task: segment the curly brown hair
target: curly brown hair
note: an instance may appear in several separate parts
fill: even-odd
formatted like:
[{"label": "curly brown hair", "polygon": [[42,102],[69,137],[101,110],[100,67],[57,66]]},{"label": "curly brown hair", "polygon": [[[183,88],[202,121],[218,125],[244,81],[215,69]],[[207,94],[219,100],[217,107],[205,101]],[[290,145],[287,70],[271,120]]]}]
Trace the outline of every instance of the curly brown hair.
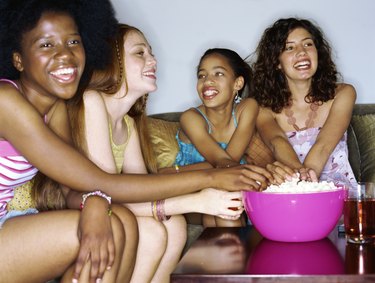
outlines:
[{"label": "curly brown hair", "polygon": [[275,113],[280,113],[284,107],[289,105],[291,94],[284,74],[278,67],[280,54],[285,50],[285,44],[289,34],[297,28],[302,28],[306,30],[311,34],[318,53],[318,65],[317,70],[312,79],[312,83],[309,92],[305,97],[306,103],[322,103],[334,98],[339,74],[331,57],[331,48],[321,29],[308,20],[295,18],[278,19],[272,26],[265,30],[255,52],[256,60],[252,63],[253,73],[253,77],[251,90],[254,97],[262,107],[271,108]]}]

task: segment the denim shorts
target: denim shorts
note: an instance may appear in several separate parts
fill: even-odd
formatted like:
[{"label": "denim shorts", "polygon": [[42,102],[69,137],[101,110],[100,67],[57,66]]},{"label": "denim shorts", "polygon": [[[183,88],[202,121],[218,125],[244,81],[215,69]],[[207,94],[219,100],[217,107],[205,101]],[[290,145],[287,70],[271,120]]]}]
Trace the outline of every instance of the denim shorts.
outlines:
[{"label": "denim shorts", "polygon": [[7,213],[7,214],[0,218],[0,228],[1,228],[5,221],[10,219],[14,217],[25,215],[36,214],[38,213],[38,210],[34,208],[28,208],[30,209],[22,210],[23,211],[16,210],[12,210]]}]

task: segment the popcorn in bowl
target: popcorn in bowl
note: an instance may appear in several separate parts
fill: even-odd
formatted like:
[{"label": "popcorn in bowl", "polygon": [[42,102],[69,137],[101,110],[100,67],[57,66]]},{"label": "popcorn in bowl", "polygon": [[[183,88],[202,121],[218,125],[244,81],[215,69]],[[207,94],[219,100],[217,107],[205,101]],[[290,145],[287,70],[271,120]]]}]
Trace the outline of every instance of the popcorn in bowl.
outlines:
[{"label": "popcorn in bowl", "polygon": [[292,180],[288,181],[286,181],[283,183],[279,185],[271,185],[263,192],[266,193],[303,193],[320,192],[336,190],[338,189],[333,182],[322,181],[320,182],[313,182],[302,180],[298,178],[292,178]]}]

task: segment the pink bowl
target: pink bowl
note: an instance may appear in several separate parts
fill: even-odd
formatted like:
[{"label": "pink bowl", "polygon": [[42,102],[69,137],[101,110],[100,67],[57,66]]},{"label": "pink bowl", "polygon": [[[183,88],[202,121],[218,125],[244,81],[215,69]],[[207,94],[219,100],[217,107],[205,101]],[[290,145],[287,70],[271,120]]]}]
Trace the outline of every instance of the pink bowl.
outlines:
[{"label": "pink bowl", "polygon": [[244,192],[243,199],[246,212],[252,223],[261,235],[270,240],[285,242],[302,242],[319,240],[325,238],[333,230],[342,214],[343,210],[345,191],[344,187],[337,190],[321,192],[307,193],[284,193]]},{"label": "pink bowl", "polygon": [[318,241],[314,241],[293,243],[271,241],[266,239],[262,239],[252,252],[249,257],[247,265],[247,274],[289,274],[308,275],[341,274],[345,273],[344,261],[336,247],[328,237]]}]

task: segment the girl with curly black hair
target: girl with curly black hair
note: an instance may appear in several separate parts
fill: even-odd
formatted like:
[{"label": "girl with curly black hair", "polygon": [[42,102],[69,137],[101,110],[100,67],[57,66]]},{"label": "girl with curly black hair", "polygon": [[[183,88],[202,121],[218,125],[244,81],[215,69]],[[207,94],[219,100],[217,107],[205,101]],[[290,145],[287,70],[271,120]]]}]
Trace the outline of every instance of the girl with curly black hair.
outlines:
[{"label": "girl with curly black hair", "polygon": [[[94,282],[100,278],[104,282],[115,282],[120,279],[128,280],[133,269],[137,236],[137,227],[135,219],[131,212],[120,206],[114,206],[109,211],[111,199],[104,193],[94,189],[94,185],[89,183],[85,186],[88,193],[82,200],[82,214],[77,210],[64,210],[64,198],[57,196],[61,188],[57,183],[50,181],[34,183],[47,185],[47,190],[34,189],[36,207],[25,210],[7,210],[7,204],[12,198],[15,189],[35,176],[39,170],[60,182],[69,185],[75,185],[75,180],[81,178],[68,168],[64,161],[71,159],[70,163],[81,163],[83,168],[87,167],[75,151],[67,145],[70,141],[69,125],[64,100],[74,96],[84,70],[89,72],[93,65],[101,63],[104,67],[106,57],[102,49],[100,54],[84,36],[89,36],[100,46],[106,46],[107,38],[116,27],[116,20],[109,1],[99,1],[89,16],[85,16],[86,8],[95,4],[90,1],[11,0],[1,2],[0,37],[0,105],[1,109],[0,120],[0,250],[0,273],[2,282],[45,282],[51,279],[62,276],[62,282]],[[109,16],[105,24],[92,22],[92,17]],[[54,211],[39,212],[37,211],[59,209]],[[107,216],[113,210],[113,217]],[[102,223],[102,228],[95,224]]]},{"label": "girl with curly black hair", "polygon": [[[252,88],[254,96],[261,107],[257,121],[257,128],[265,142],[272,150],[275,158],[279,163],[275,163],[272,170],[281,179],[298,171],[301,178],[314,181],[321,180],[326,180],[344,184],[349,186],[355,183],[355,178],[349,163],[346,139],[346,130],[350,122],[352,111],[356,98],[356,93],[353,86],[338,82],[338,73],[331,57],[331,48],[320,29],[311,22],[305,19],[290,18],[278,20],[270,27],[265,30],[256,50],[256,58],[252,65],[254,73]],[[285,167],[281,164],[286,164],[289,168]]]}]

